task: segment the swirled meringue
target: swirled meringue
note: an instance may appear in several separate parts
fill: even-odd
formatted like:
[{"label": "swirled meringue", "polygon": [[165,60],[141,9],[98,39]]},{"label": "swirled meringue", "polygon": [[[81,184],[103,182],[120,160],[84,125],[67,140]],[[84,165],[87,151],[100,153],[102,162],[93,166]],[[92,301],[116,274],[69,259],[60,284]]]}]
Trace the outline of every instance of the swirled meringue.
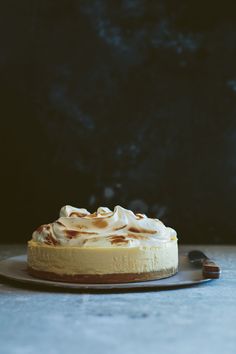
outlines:
[{"label": "swirled meringue", "polygon": [[177,239],[177,235],[175,230],[164,225],[160,220],[149,218],[143,214],[135,214],[131,211],[120,206],[116,206],[113,211],[105,207],[98,208],[97,211],[91,214],[88,210],[81,208],[77,208],[67,205],[60,209],[60,217],[55,222],[43,225],[36,229],[32,235],[32,239],[37,242],[53,246],[103,247],[127,247],[154,246],[164,242]]}]

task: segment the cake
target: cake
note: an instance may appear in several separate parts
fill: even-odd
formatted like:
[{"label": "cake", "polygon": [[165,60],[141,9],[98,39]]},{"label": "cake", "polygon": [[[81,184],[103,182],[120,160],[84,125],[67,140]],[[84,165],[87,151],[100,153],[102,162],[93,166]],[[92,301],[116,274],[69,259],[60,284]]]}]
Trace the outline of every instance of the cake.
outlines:
[{"label": "cake", "polygon": [[32,238],[28,243],[28,256],[27,260],[29,273],[34,276],[45,279],[67,282],[88,283],[113,283],[143,281],[163,278],[171,276],[177,272],[178,262],[177,236],[175,230],[164,225],[160,220],[149,218],[145,215],[140,213],[134,213],[117,205],[113,211],[104,207],[98,208],[96,212],[91,213],[86,210],[73,207],[68,205],[61,208],[59,218],[54,222],[40,226],[33,233]]}]

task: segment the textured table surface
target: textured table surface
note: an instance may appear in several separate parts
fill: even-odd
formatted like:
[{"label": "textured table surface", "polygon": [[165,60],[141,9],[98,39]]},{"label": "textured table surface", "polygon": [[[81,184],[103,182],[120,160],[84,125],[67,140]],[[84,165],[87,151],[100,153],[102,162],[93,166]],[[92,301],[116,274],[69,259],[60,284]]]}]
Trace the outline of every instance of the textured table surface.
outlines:
[{"label": "textured table surface", "polygon": [[[236,246],[198,246],[219,262],[223,270],[221,279],[204,284],[189,288],[162,291],[98,294],[42,290],[31,288],[22,288],[13,284],[8,284],[0,280],[0,354],[35,354],[39,353],[56,354],[60,353],[105,354],[127,353],[131,354],[156,353],[174,354],[179,353],[215,353],[236,353]],[[0,245],[0,259],[26,252],[24,246],[16,245]],[[182,246],[179,252],[184,253],[194,246]]]}]

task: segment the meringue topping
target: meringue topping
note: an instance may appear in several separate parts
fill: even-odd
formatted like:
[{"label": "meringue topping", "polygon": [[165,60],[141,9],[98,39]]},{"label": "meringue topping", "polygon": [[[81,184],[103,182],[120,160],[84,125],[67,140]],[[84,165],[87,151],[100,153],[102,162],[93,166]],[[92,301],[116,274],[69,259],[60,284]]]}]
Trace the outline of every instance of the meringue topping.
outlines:
[{"label": "meringue topping", "polygon": [[149,218],[145,215],[140,213],[136,214],[129,210],[125,209],[120,206],[116,206],[113,211],[105,207],[98,208],[97,211],[91,214],[87,209],[74,207],[67,205],[60,209],[59,219],[52,223],[48,224],[42,225],[34,231],[32,237],[34,241],[52,246],[66,246],[89,247],[135,247],[155,245],[172,240],[177,239],[177,235],[175,230],[166,226],[158,219]]}]

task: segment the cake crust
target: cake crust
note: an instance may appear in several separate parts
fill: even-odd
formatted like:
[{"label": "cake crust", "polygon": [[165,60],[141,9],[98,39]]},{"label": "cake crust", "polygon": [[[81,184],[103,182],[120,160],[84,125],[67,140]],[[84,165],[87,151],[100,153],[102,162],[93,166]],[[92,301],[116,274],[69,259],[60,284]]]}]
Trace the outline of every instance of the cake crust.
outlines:
[{"label": "cake crust", "polygon": [[29,274],[35,277],[48,280],[55,281],[74,283],[101,284],[108,284],[123,283],[141,281],[145,281],[156,280],[166,278],[172,276],[177,273],[178,269],[175,267],[163,270],[151,272],[135,273],[125,273],[103,274],[75,274],[71,275],[67,274],[59,274],[52,272],[36,270],[28,266],[28,270]]}]

